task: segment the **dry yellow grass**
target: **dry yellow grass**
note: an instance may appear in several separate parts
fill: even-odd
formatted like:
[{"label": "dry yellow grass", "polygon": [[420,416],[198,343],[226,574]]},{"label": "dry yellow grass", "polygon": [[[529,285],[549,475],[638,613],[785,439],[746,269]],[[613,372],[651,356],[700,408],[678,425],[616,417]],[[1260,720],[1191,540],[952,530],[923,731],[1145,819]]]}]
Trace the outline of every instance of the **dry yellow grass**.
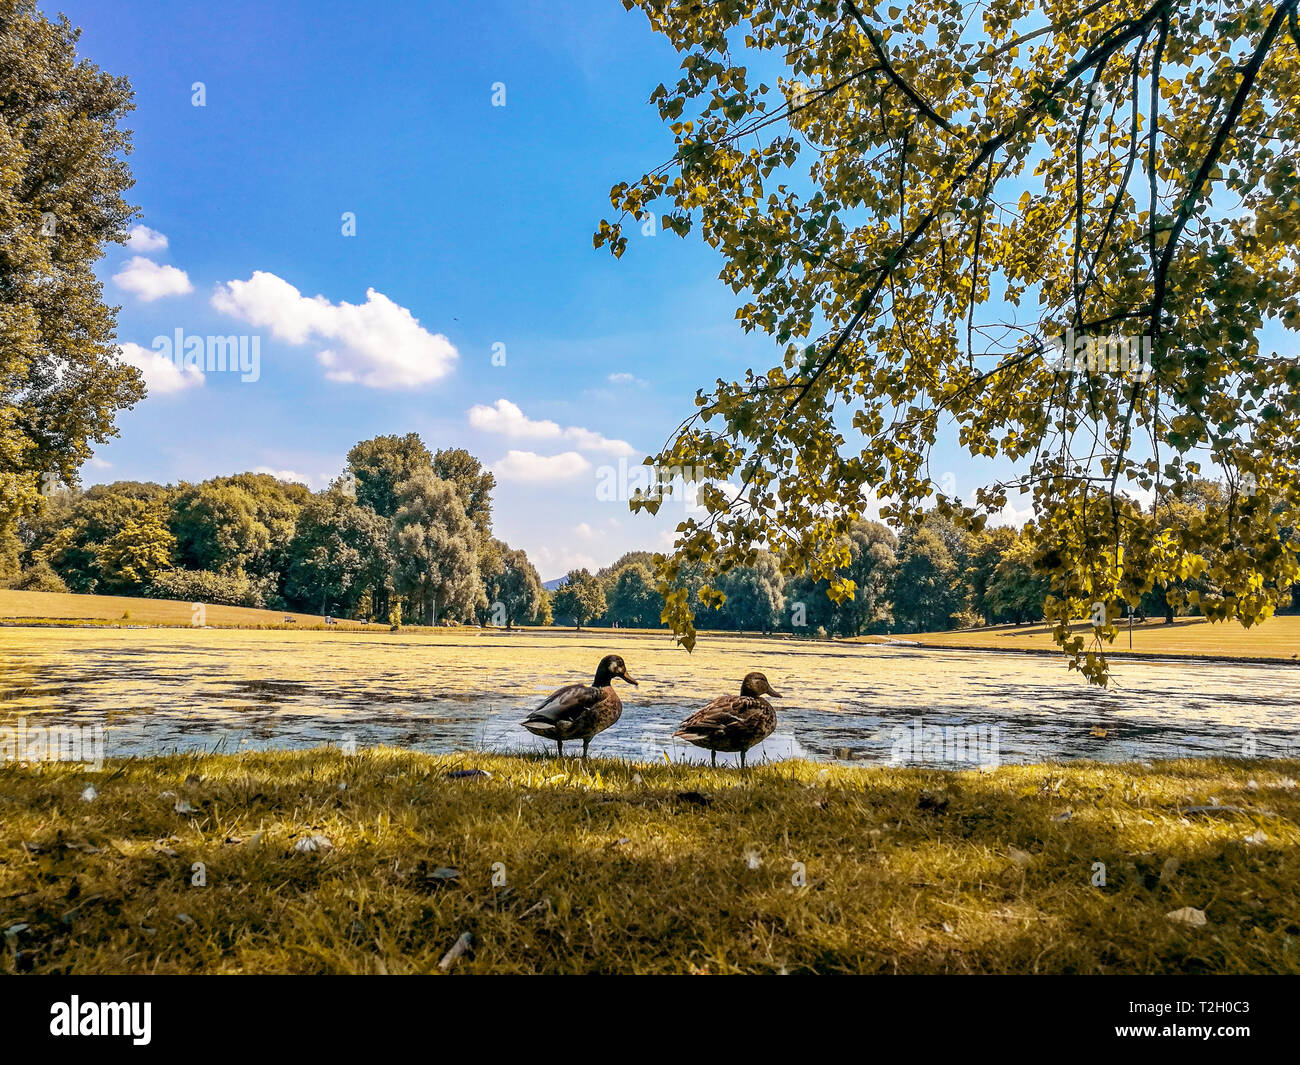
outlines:
[{"label": "dry yellow grass", "polygon": [[[191,627],[196,624],[193,603],[168,600],[128,597],[0,590],[0,620],[59,624],[114,624],[177,627]],[[324,616],[291,612],[208,604],[205,609],[202,623],[209,627],[262,628],[325,627]],[[336,619],[339,627],[362,628],[360,622]],[[295,621],[286,623],[286,617],[292,617]]]},{"label": "dry yellow grass", "polygon": [[[1235,622],[1211,624],[1202,618],[1181,618],[1167,626],[1161,618],[1133,625],[1131,653],[1129,646],[1129,634],[1126,625],[1113,644],[1104,647],[1107,654],[1119,655],[1136,654],[1300,661],[1300,615],[1274,616],[1261,625],[1247,629]],[[913,641],[928,646],[980,650],[994,649],[1015,651],[1034,650],[1058,653],[1047,624],[1008,625],[934,633],[900,634],[894,637],[862,637],[861,642]],[[1086,633],[1091,629],[1087,623],[1081,622],[1074,627],[1076,632]]]},{"label": "dry yellow grass", "polygon": [[[465,932],[474,950],[449,967],[460,972],[1300,973],[1300,762],[1178,761],[1148,767],[1088,764],[1006,767],[991,773],[833,768],[797,761],[739,772],[674,765],[467,755],[441,758],[381,747],[351,755],[320,748],[311,751],[140,759],[87,774],[56,765],[0,768],[0,928],[7,930],[0,970],[45,973],[429,973]],[[1196,928],[1168,916],[1189,908],[1204,912],[1206,923]],[[492,777],[451,777],[471,767]]]}]

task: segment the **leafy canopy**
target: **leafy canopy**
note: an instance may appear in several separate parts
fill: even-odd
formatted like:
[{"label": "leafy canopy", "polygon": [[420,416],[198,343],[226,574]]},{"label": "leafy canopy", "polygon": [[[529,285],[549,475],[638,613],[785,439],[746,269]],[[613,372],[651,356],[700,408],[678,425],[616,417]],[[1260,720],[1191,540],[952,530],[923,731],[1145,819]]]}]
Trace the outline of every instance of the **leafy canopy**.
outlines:
[{"label": "leafy canopy", "polygon": [[[1294,529],[1300,502],[1300,366],[1294,356],[1260,348],[1265,323],[1300,329],[1300,188],[1296,147],[1300,108],[1300,1],[1211,3],[1170,0],[928,0],[875,4],[834,0],[629,0],[682,55],[681,77],[650,94],[676,142],[670,161],[610,193],[617,217],[601,222],[594,244],[624,254],[623,220],[661,211],[663,229],[700,235],[724,257],[720,277],[740,296],[739,323],[769,335],[781,349],[776,366],[699,392],[695,410],[656,457],[659,469],[697,471],[706,517],[687,519],[661,572],[668,621],[688,648],[694,641],[690,596],[677,576],[702,563],[714,572],[745,564],[758,544],[829,584],[837,600],[855,594],[842,535],[877,500],[884,519],[907,527],[929,506],[975,532],[1017,492],[1033,496],[1036,569],[1051,581],[1045,611],[1074,667],[1105,683],[1103,641],[1114,639],[1123,603],[1206,574],[1214,594],[1196,593],[1207,616],[1251,624],[1268,617],[1300,575]],[[973,455],[1017,472],[958,500],[932,481],[928,454],[943,431]],[[1209,470],[1220,473],[1229,489],[1194,526],[1168,527],[1160,512]],[[1065,332],[1097,344],[1116,336],[1132,359],[1062,360]],[[1067,624],[1105,605],[1091,644]],[[670,485],[632,504],[655,511]]]}]

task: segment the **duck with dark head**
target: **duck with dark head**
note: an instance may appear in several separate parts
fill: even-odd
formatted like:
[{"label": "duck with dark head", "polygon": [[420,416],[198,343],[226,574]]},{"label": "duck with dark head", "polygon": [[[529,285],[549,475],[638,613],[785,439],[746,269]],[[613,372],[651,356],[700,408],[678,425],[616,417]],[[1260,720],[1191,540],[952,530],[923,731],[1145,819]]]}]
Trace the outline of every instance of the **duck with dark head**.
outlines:
[{"label": "duck with dark head", "polygon": [[556,741],[559,756],[563,758],[563,742],[570,740],[581,740],[583,744],[582,758],[587,758],[590,739],[617,722],[622,714],[622,703],[612,684],[614,677],[636,686],[637,682],[629,676],[623,659],[617,655],[607,655],[600,661],[592,685],[574,684],[560,688],[522,722],[522,726],[534,734]]},{"label": "duck with dark head", "polygon": [[776,710],[763,696],[781,697],[772,688],[762,672],[750,672],[743,680],[739,695],[721,695],[685,720],[674,735],[711,751],[711,765],[716,766],[716,752],[739,752],[741,769],[745,767],[745,752],[772,733],[776,724]]}]

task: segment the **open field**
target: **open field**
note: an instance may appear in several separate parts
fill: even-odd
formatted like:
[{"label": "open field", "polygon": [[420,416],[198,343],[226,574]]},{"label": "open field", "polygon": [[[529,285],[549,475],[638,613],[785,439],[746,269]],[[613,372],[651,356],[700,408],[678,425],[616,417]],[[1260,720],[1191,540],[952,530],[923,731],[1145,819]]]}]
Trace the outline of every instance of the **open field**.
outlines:
[{"label": "open field", "polygon": [[[7,929],[2,970],[50,973],[428,973],[465,932],[473,936],[473,952],[450,966],[456,972],[1300,973],[1300,762],[1179,761],[1151,766],[1049,765],[952,774],[913,769],[828,768],[800,761],[740,772],[674,765],[465,755],[440,758],[389,749],[315,751],[165,758],[109,765],[96,774],[53,765],[0,769],[0,927]],[[1199,928],[1166,916],[1188,907],[1205,913]],[[491,778],[447,776],[471,768],[487,770]]]},{"label": "open field", "polygon": [[[107,624],[182,627],[195,627],[193,603],[146,598],[0,590],[0,621],[57,624]],[[323,616],[222,605],[205,605],[203,624],[212,627],[255,628],[326,628]],[[337,620],[338,627],[362,628],[359,622]],[[292,617],[294,621],[286,624],[286,617]]]},{"label": "open field", "polygon": [[[1161,618],[1133,625],[1132,652],[1137,654],[1260,659],[1300,660],[1300,614],[1272,617],[1261,625],[1247,629],[1235,622],[1211,624],[1203,618],[1178,618],[1173,625],[1166,625]],[[892,637],[860,637],[860,642],[883,643],[892,639],[914,641],[925,646],[982,650],[989,649],[1018,651],[1031,650],[1059,653],[1051,638],[1051,626],[1037,624],[1020,626],[1006,625],[945,632],[909,634]],[[1104,648],[1107,654],[1119,656],[1130,653],[1128,630],[1125,626],[1113,645]],[[1081,621],[1073,629],[1077,632],[1088,632],[1091,626]]]}]

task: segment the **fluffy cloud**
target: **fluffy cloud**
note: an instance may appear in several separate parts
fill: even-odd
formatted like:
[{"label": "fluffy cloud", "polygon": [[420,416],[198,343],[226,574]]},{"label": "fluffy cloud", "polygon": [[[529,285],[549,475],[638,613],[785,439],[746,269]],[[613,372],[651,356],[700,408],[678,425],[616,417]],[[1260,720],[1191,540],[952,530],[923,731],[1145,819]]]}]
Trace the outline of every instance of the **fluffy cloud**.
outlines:
[{"label": "fluffy cloud", "polygon": [[500,399],[492,406],[476,405],[467,412],[471,426],[482,431],[504,435],[511,438],[565,441],[581,448],[621,456],[631,456],[637,454],[630,444],[620,439],[609,439],[598,433],[581,427],[562,427],[554,421],[529,419],[517,405],[505,399]]},{"label": "fluffy cloud", "polygon": [[638,387],[642,387],[647,386],[648,382],[630,373],[624,372],[616,372],[608,374],[607,379],[610,383],[618,385],[634,385]]},{"label": "fluffy cloud", "polygon": [[126,246],[130,251],[140,254],[146,254],[166,249],[168,245],[168,239],[165,235],[142,224],[138,224],[129,228]]},{"label": "fluffy cloud", "polygon": [[167,296],[188,294],[194,289],[185,271],[169,265],[158,264],[141,256],[133,256],[112,279],[121,288],[136,295],[143,301],[150,302]]},{"label": "fluffy cloud", "polygon": [[313,482],[311,477],[292,470],[277,470],[267,466],[256,466],[253,472],[261,474],[269,474],[278,480],[293,483],[300,483],[310,488]]},{"label": "fluffy cloud", "polygon": [[309,299],[284,279],[267,272],[255,271],[249,280],[219,284],[210,302],[218,310],[258,327],[269,328],[276,338],[295,345],[312,343],[320,347],[316,356],[330,380],[379,388],[410,388],[436,381],[450,372],[459,354],[445,335],[428,333],[410,311],[373,289],[367,289],[365,304],[333,303],[319,295]]},{"label": "fluffy cloud", "polygon": [[120,346],[119,360],[141,371],[150,395],[172,394],[202,385],[206,379],[204,373],[196,367],[180,368],[170,359],[156,352],[127,341]]},{"label": "fluffy cloud", "polygon": [[552,456],[544,456],[528,451],[510,450],[504,458],[494,465],[493,471],[499,479],[513,481],[534,481],[549,482],[574,479],[591,469],[591,464],[577,452],[570,451]]}]

